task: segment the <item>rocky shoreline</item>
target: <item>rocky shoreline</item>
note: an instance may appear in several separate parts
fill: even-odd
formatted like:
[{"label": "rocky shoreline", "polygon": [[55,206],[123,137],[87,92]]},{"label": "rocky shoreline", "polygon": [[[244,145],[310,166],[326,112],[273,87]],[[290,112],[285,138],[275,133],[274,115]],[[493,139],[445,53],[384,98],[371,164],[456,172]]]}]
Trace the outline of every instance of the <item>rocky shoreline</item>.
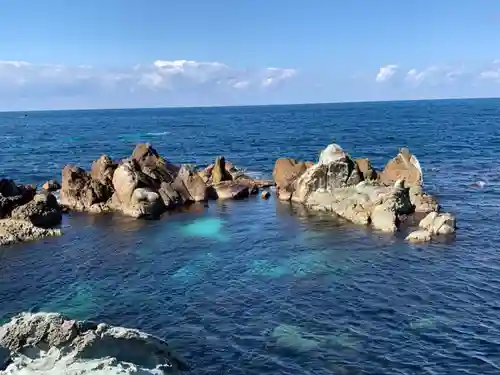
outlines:
[{"label": "rocky shoreline", "polygon": [[87,321],[77,321],[57,313],[23,313],[14,317],[7,323],[0,327],[0,373],[16,373],[27,367],[37,373],[46,374],[76,373],[80,374],[95,373],[140,373],[169,374],[189,370],[185,361],[175,354],[166,342],[156,337],[134,329],[111,326],[103,323],[99,324]]},{"label": "rocky shoreline", "polygon": [[[382,171],[375,170],[368,158],[354,159],[338,145],[332,143],[322,151],[317,163],[303,162],[288,158],[277,159],[273,172],[273,181],[253,179],[221,157],[216,158],[215,163],[200,171],[190,165],[175,165],[164,158],[149,144],[138,144],[129,157],[116,162],[107,155],[103,155],[93,162],[89,173],[76,165],[68,165],[62,170],[61,184],[54,180],[48,181],[38,193],[35,185],[17,185],[13,180],[0,179],[0,246],[63,234],[57,227],[61,222],[63,212],[74,211],[93,213],[116,212],[135,218],[156,218],[166,212],[192,203],[218,199],[242,199],[258,193],[259,189],[275,186],[279,201],[301,204],[314,211],[330,212],[356,224],[367,225],[384,232],[410,231],[406,240],[413,242],[428,242],[439,236],[454,235],[456,226],[455,219],[451,214],[441,212],[436,198],[424,192],[422,187],[423,177],[418,159],[407,149],[401,149],[398,155],[389,161]],[[263,190],[262,199],[269,199],[269,191]],[[60,190],[60,202],[52,193]]]}]

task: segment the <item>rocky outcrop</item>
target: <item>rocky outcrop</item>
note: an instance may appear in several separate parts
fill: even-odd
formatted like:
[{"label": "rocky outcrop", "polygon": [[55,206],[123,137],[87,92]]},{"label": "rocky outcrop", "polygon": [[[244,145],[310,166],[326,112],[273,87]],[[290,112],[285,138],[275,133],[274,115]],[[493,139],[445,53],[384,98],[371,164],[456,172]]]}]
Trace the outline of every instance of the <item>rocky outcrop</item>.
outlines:
[{"label": "rocky outcrop", "polygon": [[331,192],[336,189],[353,186],[361,182],[361,177],[356,165],[349,155],[343,151],[341,147],[335,144],[330,144],[326,149],[321,152],[318,163],[307,169],[294,183],[294,191],[292,195],[292,200],[301,203],[306,202],[308,198],[312,193],[317,191],[324,192]]},{"label": "rocky outcrop", "polygon": [[367,158],[356,158],[355,161],[356,165],[361,176],[362,180],[375,180],[379,177],[378,176],[377,172],[373,167],[370,160]]},{"label": "rocky outcrop", "polygon": [[72,210],[78,211],[97,212],[102,212],[108,210],[106,203],[111,197],[113,192],[113,185],[105,185],[99,181],[92,178],[90,174],[83,169],[79,167],[71,165],[67,165],[62,172],[62,185],[60,195],[61,204]]},{"label": "rocky outcrop", "polygon": [[92,163],[90,175],[92,179],[101,183],[102,185],[110,187],[112,184],[113,176],[114,172],[118,166],[108,155],[103,155]]},{"label": "rocky outcrop", "polygon": [[156,182],[149,176],[144,174],[140,168],[138,162],[134,159],[127,159],[122,161],[114,173],[113,178],[113,186],[115,191],[112,198],[112,202],[110,206],[114,209],[134,218],[149,217],[157,216],[165,210],[165,206],[161,197],[155,188]]},{"label": "rocky outcrop", "polygon": [[[90,361],[104,373],[112,372],[113,368],[120,369],[132,365],[136,367],[139,373],[175,373],[189,369],[186,363],[172,351],[171,347],[164,341],[156,337],[137,330],[84,321],[77,321],[56,313],[38,313],[36,314],[22,314],[15,317],[8,323],[0,327],[0,345],[9,350],[12,357],[12,364],[8,367],[18,370],[30,363],[45,362],[45,367],[52,365],[52,373],[83,373],[75,370],[85,365],[86,361]],[[55,353],[53,361],[47,361],[46,357]]]},{"label": "rocky outcrop", "polygon": [[53,195],[47,191],[38,194],[29,202],[14,209],[11,214],[11,218],[17,220],[23,220],[30,221],[33,225],[46,228],[55,226],[61,223],[62,217],[61,209],[54,195]]},{"label": "rocky outcrop", "polygon": [[131,157],[137,162],[142,172],[158,183],[165,182],[173,182],[180,168],[164,159],[149,143],[136,145]]},{"label": "rocky outcrop", "polygon": [[62,234],[60,229],[53,229],[41,228],[34,225],[29,221],[10,219],[0,219],[0,245],[11,245],[20,242],[24,242],[42,239],[43,237],[58,236]]},{"label": "rocky outcrop", "polygon": [[233,180],[232,176],[226,169],[225,157],[220,156],[216,158],[215,164],[211,172],[212,182],[214,185],[226,181],[231,181]]},{"label": "rocky outcrop", "polygon": [[29,185],[17,185],[13,180],[5,179],[0,179],[0,219],[4,218],[9,216],[14,208],[27,203],[32,200],[36,193],[36,187]]},{"label": "rocky outcrop", "polygon": [[202,201],[206,201],[209,196],[207,184],[203,180],[194,167],[187,165],[182,165],[180,169],[174,182],[175,186],[186,191],[189,196],[189,200],[197,202]]},{"label": "rocky outcrop", "polygon": [[290,200],[294,191],[294,182],[311,166],[311,163],[305,162],[300,162],[294,159],[288,158],[281,158],[276,161],[273,171],[273,177],[276,184],[276,189],[277,195],[280,200]]},{"label": "rocky outcrop", "polygon": [[406,186],[422,185],[423,180],[422,171],[418,159],[406,148],[402,148],[396,157],[389,161],[380,175],[380,182],[390,185],[396,181],[401,179],[405,180]]},{"label": "rocky outcrop", "polygon": [[[417,160],[408,150],[402,149],[398,157],[390,161],[380,177],[367,159],[359,159],[355,161],[338,145],[332,144],[322,151],[318,162],[308,168],[297,167],[298,163],[292,159],[280,159],[276,162],[274,175],[278,189],[283,186],[286,193],[285,199],[303,204],[313,210],[330,212],[357,224],[367,225],[371,224],[375,229],[386,232],[394,232],[400,230],[402,221],[409,227],[418,223],[413,218],[424,213],[432,212],[440,217],[436,212],[440,207],[435,198],[423,192],[420,184],[422,180],[421,170]],[[443,220],[443,229],[439,231],[449,231],[454,225],[449,219]],[[415,233],[414,237],[423,238],[422,233]],[[436,230],[430,234],[440,232]]]}]

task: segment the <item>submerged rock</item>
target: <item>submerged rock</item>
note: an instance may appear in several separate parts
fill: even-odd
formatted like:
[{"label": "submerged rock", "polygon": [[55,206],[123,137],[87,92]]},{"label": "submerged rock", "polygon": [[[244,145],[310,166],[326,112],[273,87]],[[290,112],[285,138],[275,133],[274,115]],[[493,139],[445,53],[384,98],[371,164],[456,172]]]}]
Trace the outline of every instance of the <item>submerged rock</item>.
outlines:
[{"label": "submerged rock", "polygon": [[0,245],[8,245],[16,243],[36,240],[51,236],[59,236],[62,234],[60,229],[48,229],[37,227],[29,221],[10,219],[0,219]]},{"label": "submerged rock", "polygon": [[424,230],[420,229],[412,232],[406,237],[407,242],[418,243],[430,242],[432,239],[432,235],[428,230]]},{"label": "submerged rock", "polygon": [[261,194],[261,198],[264,199],[269,199],[271,195],[269,191],[267,190],[263,191]]},{"label": "submerged rock", "polygon": [[51,364],[52,368],[45,367],[46,373],[73,373],[78,365],[79,371],[74,373],[84,374],[93,372],[88,370],[100,369],[105,372],[113,373],[119,369],[132,368],[138,372],[157,373],[176,373],[183,370],[188,370],[187,364],[179,357],[174,354],[166,342],[156,337],[137,330],[100,324],[84,321],[76,321],[56,313],[43,313],[31,314],[25,313],[15,317],[8,323],[0,327],[0,344],[12,353],[13,364],[9,365],[8,370],[20,370],[27,365],[35,368],[37,362],[41,362],[49,356],[55,357]]}]

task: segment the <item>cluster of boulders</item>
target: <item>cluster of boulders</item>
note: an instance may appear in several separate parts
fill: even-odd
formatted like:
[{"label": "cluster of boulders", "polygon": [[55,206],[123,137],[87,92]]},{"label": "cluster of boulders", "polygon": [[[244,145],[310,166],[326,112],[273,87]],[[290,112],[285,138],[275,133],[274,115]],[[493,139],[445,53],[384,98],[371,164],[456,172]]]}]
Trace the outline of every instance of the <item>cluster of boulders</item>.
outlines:
[{"label": "cluster of boulders", "polygon": [[406,148],[401,149],[397,156],[388,162],[383,171],[377,171],[368,159],[354,159],[339,146],[332,143],[322,151],[317,163],[305,162],[283,158],[276,161],[273,172],[277,195],[280,200],[302,203],[313,210],[331,212],[356,224],[371,225],[376,229],[387,232],[397,232],[405,223],[409,229],[415,218],[424,217],[419,225],[421,229],[412,233],[406,238],[410,241],[430,241],[435,235],[448,235],[455,232],[455,220],[451,214],[440,213],[440,207],[435,197],[424,192],[422,188],[422,170],[416,157]]},{"label": "cluster of boulders", "polygon": [[[48,374],[51,369],[46,367],[52,365],[52,373],[83,373],[82,369],[85,361],[92,361],[93,365],[104,373],[116,373],[112,369],[121,368],[132,365],[139,367],[140,373],[175,373],[190,369],[185,361],[174,353],[169,345],[164,341],[154,336],[142,332],[138,330],[112,326],[103,323],[99,324],[87,321],[77,321],[56,313],[24,313],[14,317],[11,321],[0,327],[0,373],[7,369],[10,374],[10,367],[21,367],[31,364],[29,368],[36,368],[36,361],[42,362]],[[49,361],[43,359],[55,351],[58,353]],[[74,363],[80,371],[70,368]],[[58,361],[64,362],[58,367]]]},{"label": "cluster of boulders", "polygon": [[61,234],[60,229],[53,229],[61,222],[62,216],[61,209],[54,195],[47,188],[37,192],[36,186],[26,185],[17,185],[14,181],[7,179],[0,179],[0,245],[5,245],[38,239],[48,236],[56,236]]},{"label": "cluster of boulders", "polygon": [[117,211],[134,218],[155,217],[166,211],[194,202],[200,202],[212,199],[237,199],[247,197],[251,194],[257,193],[259,188],[272,185],[274,181],[257,181],[250,178],[230,164],[222,157],[218,157],[215,163],[199,172],[191,165],[175,165],[164,158],[149,144],[138,144],[130,157],[116,163],[107,155],[102,156],[92,164],[90,173],[77,166],[67,165],[62,172],[61,203],[70,210],[93,212]]}]

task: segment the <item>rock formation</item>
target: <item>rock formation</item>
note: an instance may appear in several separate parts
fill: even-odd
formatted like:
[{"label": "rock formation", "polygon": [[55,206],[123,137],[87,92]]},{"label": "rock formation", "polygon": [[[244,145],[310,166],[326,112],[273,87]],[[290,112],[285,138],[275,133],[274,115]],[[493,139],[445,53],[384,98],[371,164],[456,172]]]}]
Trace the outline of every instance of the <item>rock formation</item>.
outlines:
[{"label": "rock formation", "polygon": [[402,148],[399,152],[397,156],[388,162],[384,169],[380,174],[380,181],[389,185],[400,179],[404,179],[407,186],[422,185],[423,180],[422,171],[418,159],[406,148]]},{"label": "rock formation", "polygon": [[[409,224],[414,213],[432,213],[437,214],[440,208],[435,198],[423,192],[421,187],[422,175],[417,159],[406,149],[402,149],[399,155],[388,163],[381,175],[372,167],[369,159],[358,159],[354,161],[339,145],[331,144],[321,152],[318,162],[310,167],[291,159],[279,159],[276,163],[273,174],[277,188],[277,194],[280,199],[300,203],[313,210],[330,212],[357,224],[366,225],[370,224],[376,229],[387,232],[397,232],[403,220]],[[447,214],[446,219],[438,219],[437,223],[428,226],[434,227],[444,222],[442,231],[448,231],[455,225],[450,220],[451,215]]]},{"label": "rock formation", "polygon": [[61,221],[61,209],[56,199],[50,192],[43,190],[38,194],[36,194],[36,187],[27,185],[17,185],[13,180],[2,179],[0,182],[0,245],[8,245],[20,242],[35,240],[50,236],[56,236],[61,234],[60,229],[51,229],[49,228],[58,225]]},{"label": "rock formation", "polygon": [[171,347],[164,341],[156,337],[137,330],[94,323],[86,321],[76,321],[56,313],[45,313],[29,314],[25,313],[15,317],[8,323],[0,327],[0,354],[6,363],[11,362],[7,370],[20,370],[28,365],[35,368],[37,363],[45,363],[45,368],[50,365],[54,367],[47,369],[55,373],[83,373],[82,369],[88,364],[106,373],[114,369],[136,366],[138,373],[149,372],[168,374],[175,373],[189,369],[186,363],[172,351]]}]

